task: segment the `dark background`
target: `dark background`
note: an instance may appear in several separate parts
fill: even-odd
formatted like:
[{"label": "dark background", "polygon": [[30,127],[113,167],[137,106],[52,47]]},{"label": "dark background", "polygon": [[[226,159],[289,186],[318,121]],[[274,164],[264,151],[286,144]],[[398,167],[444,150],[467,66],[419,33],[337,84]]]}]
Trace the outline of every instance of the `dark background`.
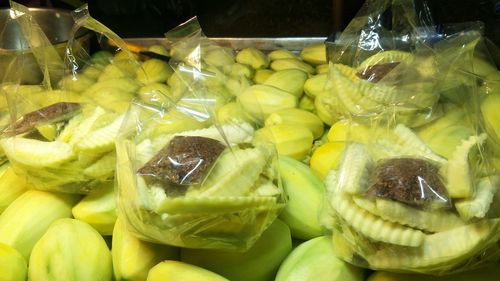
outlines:
[{"label": "dark background", "polygon": [[[122,37],[162,37],[164,33],[193,16],[197,15],[204,32],[208,37],[268,37],[327,36],[335,32],[341,31],[349,22],[364,2],[363,0],[86,0],[18,0],[17,2],[33,7],[46,6],[73,9],[84,3],[88,2],[91,15],[106,25]],[[500,46],[500,0],[431,0],[427,2],[431,9],[434,19],[438,23],[447,23],[480,20],[486,23],[486,35]],[[8,0],[0,0],[0,6],[8,7]]]}]

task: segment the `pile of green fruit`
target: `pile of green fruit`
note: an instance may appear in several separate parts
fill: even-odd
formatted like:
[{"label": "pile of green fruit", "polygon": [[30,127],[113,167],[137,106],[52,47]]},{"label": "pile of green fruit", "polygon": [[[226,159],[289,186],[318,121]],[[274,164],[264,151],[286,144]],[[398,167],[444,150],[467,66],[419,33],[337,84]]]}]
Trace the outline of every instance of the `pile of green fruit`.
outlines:
[{"label": "pile of green fruit", "polygon": [[[478,186],[462,184],[469,170],[453,179],[459,188],[449,195],[457,200],[454,211],[446,211],[446,223],[428,211],[415,211],[404,205],[397,205],[397,212],[387,214],[383,200],[362,201],[358,187],[369,161],[362,147],[350,143],[366,144],[379,131],[344,117],[350,103],[339,104],[333,97],[342,97],[357,91],[355,87],[345,88],[329,83],[331,75],[341,75],[348,82],[350,70],[340,65],[327,66],[325,45],[308,45],[298,52],[280,49],[270,51],[251,48],[236,50],[212,45],[202,49],[203,68],[211,74],[201,85],[210,95],[211,118],[196,119],[184,110],[191,109],[203,115],[208,109],[193,96],[193,79],[161,60],[122,52],[115,54],[99,50],[79,73],[63,78],[56,89],[48,92],[37,86],[20,85],[16,90],[25,102],[24,115],[5,129],[0,145],[7,158],[0,169],[0,280],[198,280],[277,281],[304,280],[362,281],[369,272],[337,257],[353,262],[356,254],[345,240],[356,239],[369,247],[391,243],[402,249],[419,246],[408,251],[406,259],[398,260],[399,252],[389,251],[384,257],[379,251],[368,257],[370,267],[398,270],[413,264],[425,268],[468,259],[486,244],[498,244],[500,201],[497,181],[479,182]],[[463,169],[477,153],[468,153],[482,141],[498,148],[500,125],[500,71],[479,59],[476,70],[481,82],[481,113],[489,138],[474,136],[460,104],[451,99],[440,101],[446,109],[443,116],[424,126],[401,127],[385,137],[406,154],[429,157],[437,161],[458,158],[450,173]],[[216,141],[232,145],[222,149],[204,185],[197,189],[192,183],[180,197],[172,197],[146,180],[141,187],[133,176],[138,168],[151,168],[147,164],[168,144],[172,144],[177,137],[204,139],[202,145]],[[495,280],[499,271],[493,268],[446,277],[414,276],[379,271],[367,278],[371,281],[387,280]],[[200,244],[200,237],[171,235],[170,231],[186,222],[198,224],[225,244]],[[132,104],[168,109],[139,129],[130,125]],[[432,233],[446,233],[434,241],[461,243],[456,253],[433,253],[427,244]],[[139,130],[133,143],[115,145],[119,132]],[[325,229],[336,225],[335,218],[349,222],[343,236]],[[231,216],[230,225],[209,225],[200,219]],[[408,227],[404,216],[419,216],[423,225]],[[148,50],[163,55],[176,55],[162,46],[154,44]],[[325,215],[324,205],[332,203],[340,217]],[[334,193],[340,177],[344,177],[347,193]],[[500,150],[492,150],[493,167],[500,168]],[[279,154],[275,163],[270,160],[272,153],[264,149],[271,143]],[[230,250],[227,243],[243,243],[243,249]],[[139,194],[130,203],[126,197],[135,191]],[[488,223],[468,223],[489,216]],[[494,247],[483,254],[495,256]],[[130,161],[131,150],[138,162]],[[245,224],[245,216],[251,217],[251,223]],[[166,221],[170,227],[158,229]],[[478,237],[468,237],[473,229]],[[455,230],[452,237],[445,232]]]}]

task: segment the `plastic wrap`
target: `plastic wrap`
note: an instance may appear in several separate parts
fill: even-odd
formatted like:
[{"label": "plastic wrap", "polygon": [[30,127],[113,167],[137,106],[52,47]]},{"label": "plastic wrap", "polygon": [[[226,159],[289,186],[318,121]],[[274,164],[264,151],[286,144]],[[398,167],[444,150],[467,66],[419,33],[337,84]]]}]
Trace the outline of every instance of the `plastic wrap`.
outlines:
[{"label": "plastic wrap", "polygon": [[348,119],[349,126],[345,151],[338,168],[329,172],[325,180],[328,194],[321,220],[326,227],[332,230],[336,253],[345,260],[356,265],[377,270],[442,274],[463,271],[482,266],[499,258],[500,218],[498,211],[498,190],[500,175],[495,161],[497,155],[492,121],[495,117],[485,112],[484,99],[496,94],[482,90],[489,77],[499,73],[484,52],[480,25],[474,23],[434,27],[424,1],[396,1],[367,1],[358,15],[339,38],[336,52],[330,65],[330,94],[324,98],[337,103],[337,117]]},{"label": "plastic wrap", "polygon": [[[3,83],[11,89],[6,93],[11,121],[3,130],[0,144],[17,173],[26,177],[35,189],[73,193],[88,193],[100,186],[99,182],[112,180],[115,169],[114,139],[121,125],[126,109],[142,84],[137,78],[142,71],[141,64],[127,49],[123,41],[115,34],[90,16],[86,6],[74,11],[73,15],[75,23],[69,40],[66,45],[65,52],[62,57],[51,44],[26,7],[12,2],[11,7],[12,20],[19,25],[43,74],[43,82],[38,85],[23,85],[20,78],[27,69],[23,67],[23,54],[17,59],[19,68],[8,72]],[[115,54],[104,51],[100,51],[90,56],[78,35],[83,28],[93,31],[101,38],[112,40],[123,50]]]},{"label": "plastic wrap", "polygon": [[[236,118],[219,122],[216,112],[219,107],[232,99],[224,85],[223,62],[234,63],[234,55],[230,49],[225,49],[212,43],[204,36],[195,17],[165,35],[171,43],[170,60],[174,73],[169,81],[171,96],[156,92],[135,101],[129,110],[117,142],[117,166],[118,206],[120,215],[126,220],[127,224],[141,239],[188,248],[248,249],[277,216],[285,201],[276,165],[276,152],[272,146],[252,144],[254,129],[249,122]],[[219,59],[211,61],[216,54]]]}]

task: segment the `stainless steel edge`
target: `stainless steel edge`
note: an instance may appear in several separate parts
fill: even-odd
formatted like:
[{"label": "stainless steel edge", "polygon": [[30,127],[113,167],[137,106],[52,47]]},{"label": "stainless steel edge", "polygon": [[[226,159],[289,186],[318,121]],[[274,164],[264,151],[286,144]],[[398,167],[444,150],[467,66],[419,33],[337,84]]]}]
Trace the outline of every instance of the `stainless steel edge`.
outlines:
[{"label": "stainless steel edge", "polygon": [[[254,47],[261,50],[273,50],[283,48],[293,51],[300,51],[304,46],[319,43],[323,43],[326,39],[326,37],[288,37],[264,38],[260,37],[252,38],[222,37],[210,37],[209,39],[222,46],[230,47],[237,50],[249,47]],[[165,38],[125,38],[124,40],[131,43],[142,46],[148,46],[156,44],[166,46],[168,49],[169,45],[169,41]]]}]

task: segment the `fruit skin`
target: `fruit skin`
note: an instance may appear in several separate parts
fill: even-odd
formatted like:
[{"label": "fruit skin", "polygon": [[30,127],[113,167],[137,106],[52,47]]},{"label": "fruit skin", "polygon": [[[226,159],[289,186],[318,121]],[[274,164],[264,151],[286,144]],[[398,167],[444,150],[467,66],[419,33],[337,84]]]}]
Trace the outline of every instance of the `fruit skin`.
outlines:
[{"label": "fruit skin", "polygon": [[288,109],[284,109],[273,113],[265,120],[265,126],[269,126],[281,124],[292,125],[299,127],[303,127],[309,129],[313,135],[314,139],[318,139],[323,135],[324,129],[324,125],[320,118],[314,114],[305,110],[300,109],[296,108],[292,108]]},{"label": "fruit skin", "polygon": [[252,68],[256,69],[267,68],[269,65],[269,60],[265,54],[261,51],[255,48],[245,48],[240,51],[237,54],[235,59],[238,63],[250,65]]},{"label": "fruit skin", "polygon": [[449,275],[439,276],[419,274],[410,274],[378,271],[371,274],[367,281],[471,281],[475,280],[486,281],[497,281],[500,274],[500,265],[498,262],[494,264],[487,267],[477,269],[461,273],[457,273]]},{"label": "fruit skin", "polygon": [[364,281],[364,270],[356,267],[341,260],[336,257],[334,251],[334,246],[331,237],[327,236],[323,236],[314,238],[302,243],[293,250],[282,263],[277,274],[275,281]]},{"label": "fruit skin", "polygon": [[306,240],[323,235],[323,229],[318,220],[319,211],[323,202],[323,198],[325,191],[325,185],[314,175],[309,167],[303,163],[290,157],[282,155],[279,158],[279,169],[283,187],[288,198],[287,204],[278,217],[289,226],[292,237]]},{"label": "fruit skin", "polygon": [[312,64],[317,65],[326,64],[327,62],[326,52],[326,48],[324,43],[317,43],[319,44],[314,44],[307,46],[302,49],[300,53],[300,57],[305,61]]},{"label": "fruit skin", "polygon": [[112,280],[112,265],[111,254],[103,237],[94,229],[86,223],[75,219],[66,218],[58,220],[51,224],[47,231],[36,244],[30,257],[28,270],[29,280],[36,281],[68,280],[81,281],[108,281]]},{"label": "fruit skin", "polygon": [[147,277],[147,281],[214,281],[229,281],[229,280],[215,273],[200,267],[183,262],[170,260],[166,260],[158,264],[151,269]]},{"label": "fruit skin", "polygon": [[266,126],[256,131],[254,135],[254,144],[263,144],[270,143],[274,144],[279,154],[288,156],[296,159],[301,160],[308,154],[312,147],[313,139],[312,133],[306,128],[293,126],[293,125],[280,124],[278,125]]},{"label": "fruit skin", "polygon": [[139,239],[131,232],[127,228],[125,222],[118,218],[114,227],[112,239],[112,253],[114,277],[116,281],[141,281],[146,279],[151,268],[163,260],[173,260],[179,258],[179,250],[174,247],[150,243]]},{"label": "fruit skin", "polygon": [[116,212],[115,196],[113,188],[114,188],[114,183],[110,181],[102,183],[100,187],[90,194],[85,196],[83,199],[72,208],[72,213],[74,217],[89,224],[102,235],[112,235],[114,225],[117,217]]},{"label": "fruit skin", "polygon": [[13,202],[9,206],[0,216],[0,242],[8,245],[16,249],[27,260],[35,244],[47,230],[52,222],[58,219],[71,217],[71,208],[79,198],[79,196],[67,194],[53,193],[35,190],[28,190],[19,197]]},{"label": "fruit skin", "polygon": [[181,249],[181,261],[208,269],[225,277],[230,280],[247,281],[253,281],[272,280],[280,264],[292,249],[292,241],[289,228],[285,223],[278,219],[276,219],[261,236],[253,246],[245,252],[241,252],[217,250],[209,250],[191,249],[185,248]]},{"label": "fruit skin", "polygon": [[27,276],[27,264],[25,260],[19,252],[13,248],[7,245],[0,243],[0,281],[22,281],[26,280]]},{"label": "fruit skin", "polygon": [[262,122],[272,113],[283,109],[296,107],[298,103],[297,97],[287,92],[272,86],[266,85],[254,85],[247,88],[237,97],[237,101],[246,113],[256,120]]},{"label": "fruit skin", "polygon": [[297,69],[286,69],[284,70],[277,71],[270,76],[263,84],[273,86],[288,92],[299,98],[303,95],[304,84],[308,77],[307,73],[301,70]]}]

